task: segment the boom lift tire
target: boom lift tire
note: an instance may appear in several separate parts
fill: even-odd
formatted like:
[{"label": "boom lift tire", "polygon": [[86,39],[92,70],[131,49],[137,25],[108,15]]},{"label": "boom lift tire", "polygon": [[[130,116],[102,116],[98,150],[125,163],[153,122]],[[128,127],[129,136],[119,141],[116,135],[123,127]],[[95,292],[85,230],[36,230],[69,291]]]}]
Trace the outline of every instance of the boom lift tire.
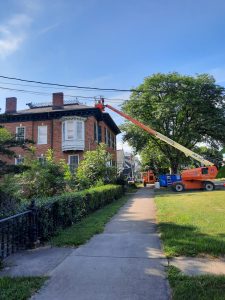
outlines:
[{"label": "boom lift tire", "polygon": [[209,181],[205,181],[204,184],[204,190],[209,191],[213,191],[215,188],[215,186],[213,182]]},{"label": "boom lift tire", "polygon": [[179,192],[183,192],[185,188],[183,184],[180,182],[176,182],[178,183],[175,183],[172,187],[174,191]]}]

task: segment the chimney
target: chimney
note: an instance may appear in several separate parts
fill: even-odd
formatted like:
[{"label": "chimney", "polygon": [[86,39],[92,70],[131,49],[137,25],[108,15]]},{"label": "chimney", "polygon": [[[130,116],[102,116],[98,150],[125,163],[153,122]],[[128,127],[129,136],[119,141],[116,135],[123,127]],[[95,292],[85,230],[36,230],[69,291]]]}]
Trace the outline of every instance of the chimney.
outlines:
[{"label": "chimney", "polygon": [[54,110],[58,109],[62,109],[64,105],[64,96],[62,92],[58,93],[53,93],[53,98],[52,109]]},{"label": "chimney", "polygon": [[5,113],[9,114],[12,113],[16,113],[17,109],[17,98],[15,97],[9,97],[11,98],[6,98],[6,104]]}]

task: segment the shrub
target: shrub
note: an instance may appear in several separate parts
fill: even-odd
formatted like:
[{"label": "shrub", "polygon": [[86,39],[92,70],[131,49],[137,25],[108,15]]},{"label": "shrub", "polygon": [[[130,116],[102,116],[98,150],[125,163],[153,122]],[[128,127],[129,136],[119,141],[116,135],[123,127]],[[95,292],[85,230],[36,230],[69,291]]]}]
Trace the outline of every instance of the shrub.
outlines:
[{"label": "shrub", "polygon": [[84,158],[80,163],[77,169],[76,176],[79,187],[83,189],[99,185],[99,183],[105,183],[103,184],[111,183],[115,181],[116,170],[115,167],[110,166],[110,162],[113,156],[106,151],[106,145],[102,143],[95,149],[97,150],[89,151],[85,152]]},{"label": "shrub", "polygon": [[85,190],[78,192],[68,193],[56,196],[49,198],[42,198],[36,200],[38,219],[38,225],[39,237],[42,241],[46,240],[53,235],[60,229],[69,226],[78,221],[83,217],[91,212],[100,208],[107,204],[112,202],[122,196],[123,192],[123,187],[116,185],[104,185],[106,186],[97,187]]},{"label": "shrub", "polygon": [[6,216],[12,215],[16,213],[18,209],[18,202],[14,199],[16,198],[11,197],[10,195],[6,193],[0,188],[0,219],[3,218],[8,217]]}]

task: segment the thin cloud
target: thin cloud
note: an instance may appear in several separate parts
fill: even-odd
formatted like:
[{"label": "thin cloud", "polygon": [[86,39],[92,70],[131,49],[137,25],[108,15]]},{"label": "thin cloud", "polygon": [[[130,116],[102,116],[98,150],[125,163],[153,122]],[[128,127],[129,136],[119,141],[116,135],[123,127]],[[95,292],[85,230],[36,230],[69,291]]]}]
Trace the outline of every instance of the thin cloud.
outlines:
[{"label": "thin cloud", "polygon": [[16,14],[4,24],[0,24],[0,58],[4,59],[5,58],[10,55],[16,51],[21,47],[27,36],[27,31],[32,21],[32,20],[28,15],[24,14]]},{"label": "thin cloud", "polygon": [[44,28],[39,31],[39,35],[45,34],[46,33],[50,31],[55,29],[56,28],[61,24],[59,23],[55,23],[57,24],[53,24]]},{"label": "thin cloud", "polygon": [[212,69],[209,73],[213,75],[215,78],[217,83],[225,83],[225,68],[221,68],[220,67]]}]

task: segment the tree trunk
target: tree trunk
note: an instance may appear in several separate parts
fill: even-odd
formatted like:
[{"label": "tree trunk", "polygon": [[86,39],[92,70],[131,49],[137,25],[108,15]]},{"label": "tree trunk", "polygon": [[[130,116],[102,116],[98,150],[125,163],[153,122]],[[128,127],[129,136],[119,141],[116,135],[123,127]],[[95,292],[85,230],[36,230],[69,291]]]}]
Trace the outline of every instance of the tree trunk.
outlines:
[{"label": "tree trunk", "polygon": [[178,168],[179,164],[177,162],[171,161],[170,162],[170,173],[173,174],[177,174],[178,172]]}]

